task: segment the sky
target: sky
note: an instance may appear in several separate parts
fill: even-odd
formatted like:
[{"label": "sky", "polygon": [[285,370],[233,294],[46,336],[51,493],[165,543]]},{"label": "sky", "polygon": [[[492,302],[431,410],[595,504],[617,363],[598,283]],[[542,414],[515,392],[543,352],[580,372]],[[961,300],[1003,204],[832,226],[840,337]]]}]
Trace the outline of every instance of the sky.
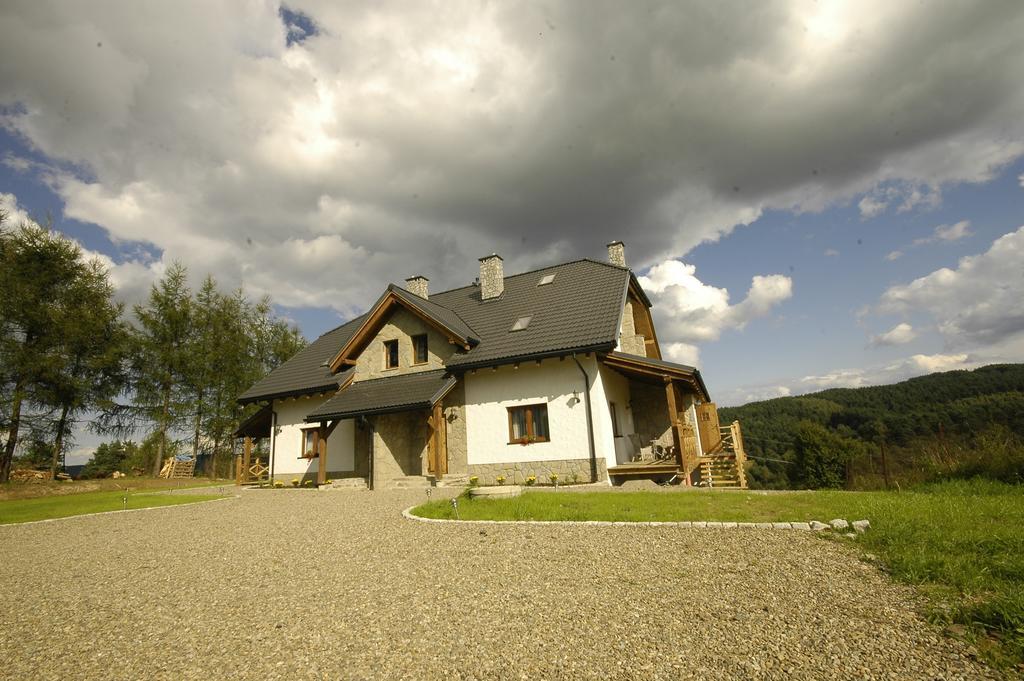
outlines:
[{"label": "sky", "polygon": [[886,383],[930,372],[1024,359],[1024,5],[1014,0],[697,2],[288,2],[67,3],[54,0],[9,0],[0,6],[0,202],[18,219],[47,220],[107,264],[121,300],[134,303],[175,259],[187,265],[194,283],[210,272],[223,284],[274,298],[278,312],[313,338],[365,309],[389,282],[424,273],[435,292],[472,281],[481,255],[500,253],[508,274],[579,257],[605,258],[604,243],[619,238],[650,297],[665,357],[698,366],[719,405],[835,387]]}]

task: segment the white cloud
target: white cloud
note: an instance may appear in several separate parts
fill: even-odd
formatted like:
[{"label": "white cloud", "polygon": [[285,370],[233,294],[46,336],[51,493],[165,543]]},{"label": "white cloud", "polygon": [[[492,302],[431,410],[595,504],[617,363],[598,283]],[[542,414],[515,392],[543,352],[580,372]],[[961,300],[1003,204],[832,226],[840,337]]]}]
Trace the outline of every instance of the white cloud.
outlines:
[{"label": "white cloud", "polygon": [[891,262],[900,258],[905,254],[899,250],[893,250],[885,256],[886,260]]},{"label": "white cloud", "polygon": [[969,228],[971,224],[969,220],[964,220],[951,225],[940,225],[935,228],[932,236],[914,240],[913,245],[917,246],[937,242],[952,242],[973,235]]},{"label": "white cloud", "polygon": [[874,196],[867,195],[862,198],[858,204],[862,219],[869,219],[877,216],[883,213],[888,206],[888,202],[880,199]]},{"label": "white cloud", "polygon": [[782,396],[797,395],[835,388],[854,388],[895,383],[918,376],[943,371],[971,369],[1000,360],[996,357],[963,353],[916,354],[891,363],[863,368],[847,368],[837,369],[821,374],[809,375],[789,381],[762,386],[745,386],[716,396],[717,402],[727,406]]},{"label": "white cloud", "polygon": [[1024,174],[1021,174],[1018,178],[1018,180],[1022,188],[1024,188]]},{"label": "white cloud", "polygon": [[672,342],[661,345],[666,359],[673,362],[696,367],[700,362],[700,356],[699,349],[696,345],[678,342]]},{"label": "white cloud", "polygon": [[926,312],[932,316],[948,346],[956,348],[973,348],[991,344],[1024,332],[1024,277],[1021,263],[1024,263],[1024,226],[997,239],[986,253],[960,258],[956,269],[942,268],[904,285],[893,286],[882,295],[879,310],[886,313]]},{"label": "white cloud", "polygon": [[0,211],[6,215],[5,222],[5,227],[14,227],[24,223],[36,223],[24,209],[19,206],[17,199],[13,194],[0,192]]},{"label": "white cloud", "polygon": [[871,345],[899,345],[908,343],[914,339],[917,335],[912,326],[907,323],[899,323],[887,332],[877,335],[871,337]]},{"label": "white cloud", "polygon": [[835,249],[829,248],[824,251],[824,256],[829,257],[836,257],[840,255],[839,251]]},{"label": "white cloud", "polygon": [[752,320],[767,314],[777,305],[792,296],[792,280],[783,275],[754,276],[744,300],[734,305],[729,304],[729,292],[725,289],[705,284],[695,276],[696,267],[676,260],[667,260],[651,268],[646,276],[640,278],[641,284],[652,299],[653,309],[660,335],[669,347],[677,347],[672,352],[697,358],[693,344],[717,340],[723,331],[730,329],[742,329]]}]

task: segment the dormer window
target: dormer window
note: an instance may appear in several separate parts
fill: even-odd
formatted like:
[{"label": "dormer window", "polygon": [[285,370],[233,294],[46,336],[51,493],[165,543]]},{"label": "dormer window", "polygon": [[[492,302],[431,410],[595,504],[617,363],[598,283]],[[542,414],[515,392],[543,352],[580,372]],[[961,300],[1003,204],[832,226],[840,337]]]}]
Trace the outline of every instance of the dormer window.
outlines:
[{"label": "dormer window", "polygon": [[542,277],[537,286],[543,286],[551,284],[555,278],[555,274],[547,274]]},{"label": "dormer window", "polygon": [[384,341],[384,359],[385,369],[391,369],[398,368],[399,364],[399,352],[398,339],[392,340]]},{"label": "dormer window", "polygon": [[524,330],[527,328],[532,318],[530,315],[525,317],[520,317],[513,325],[511,329],[512,332]]},{"label": "dormer window", "polygon": [[414,364],[426,364],[429,358],[428,351],[428,338],[427,334],[420,334],[412,337],[414,356],[413,360]]}]

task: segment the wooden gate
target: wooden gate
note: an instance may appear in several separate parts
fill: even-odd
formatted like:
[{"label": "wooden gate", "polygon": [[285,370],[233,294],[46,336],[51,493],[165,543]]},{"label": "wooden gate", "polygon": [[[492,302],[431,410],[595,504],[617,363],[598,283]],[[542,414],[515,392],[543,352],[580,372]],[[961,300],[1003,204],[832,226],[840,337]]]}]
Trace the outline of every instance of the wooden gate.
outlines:
[{"label": "wooden gate", "polygon": [[715,452],[721,445],[721,438],[718,413],[715,403],[708,403],[697,404],[696,408],[698,427],[702,448],[705,455]]}]

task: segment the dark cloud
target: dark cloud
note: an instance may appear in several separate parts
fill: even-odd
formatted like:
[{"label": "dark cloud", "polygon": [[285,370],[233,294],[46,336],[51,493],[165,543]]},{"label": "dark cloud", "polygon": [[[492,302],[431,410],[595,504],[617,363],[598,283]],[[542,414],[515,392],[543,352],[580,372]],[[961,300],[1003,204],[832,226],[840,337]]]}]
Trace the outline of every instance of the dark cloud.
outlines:
[{"label": "dark cloud", "polygon": [[603,242],[626,239],[632,264],[648,266],[754,220],[766,209],[816,210],[885,186],[869,206],[871,215],[936,192],[946,183],[982,180],[1024,151],[1024,107],[1018,76],[1024,69],[1024,8],[1017,2],[860,3],[802,2],[667,3],[625,7],[619,3],[368,5],[362,3],[290,2],[283,18],[274,5],[67,3],[23,0],[5,3],[0,12],[0,105],[22,107],[5,121],[51,158],[78,163],[93,177],[87,183],[64,174],[53,180],[71,215],[103,225],[115,239],[150,241],[165,253],[294,305],[329,305],[345,313],[365,304],[385,282],[423,271],[439,286],[463,284],[473,276],[477,255],[501,251],[509,271],[562,258],[600,254]]}]

